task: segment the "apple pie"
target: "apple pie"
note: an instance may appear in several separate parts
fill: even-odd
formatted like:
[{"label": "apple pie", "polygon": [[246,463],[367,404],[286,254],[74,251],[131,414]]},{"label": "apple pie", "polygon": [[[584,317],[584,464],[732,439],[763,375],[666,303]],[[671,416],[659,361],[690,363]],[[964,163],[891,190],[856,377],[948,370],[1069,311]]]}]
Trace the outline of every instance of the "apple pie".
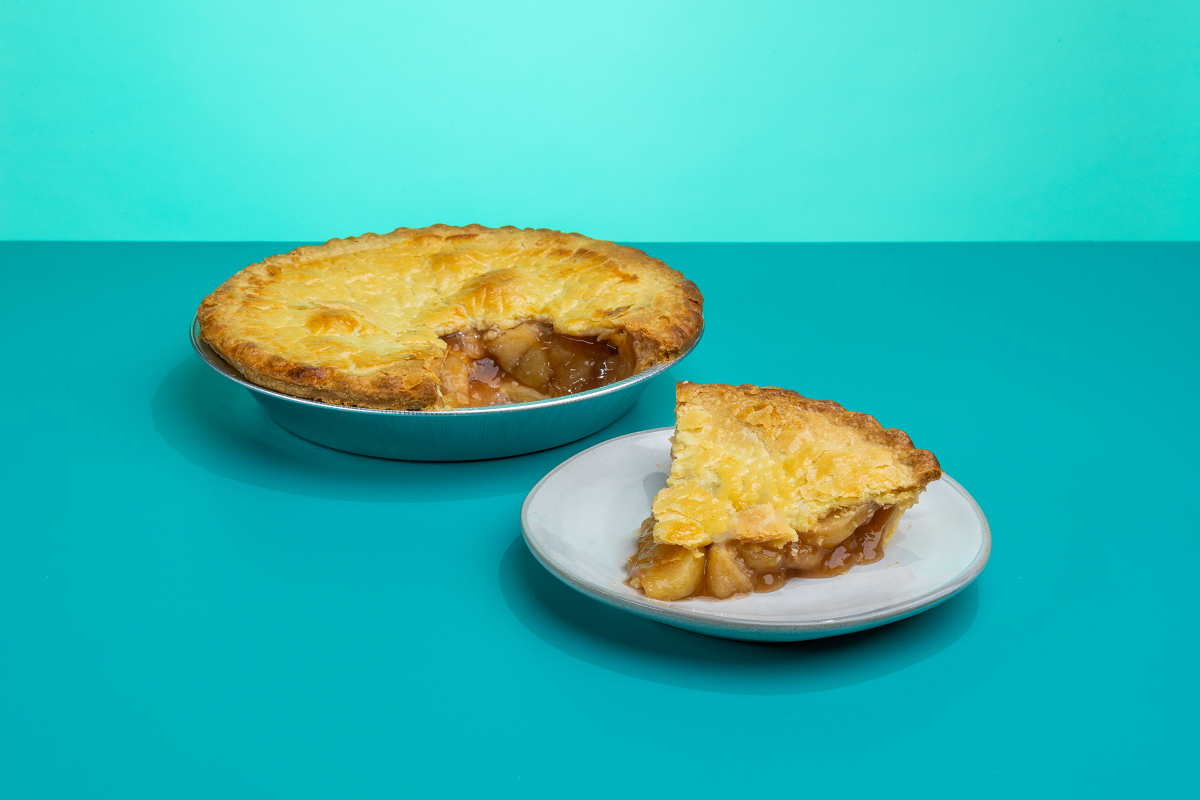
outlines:
[{"label": "apple pie", "polygon": [[786,389],[683,383],[677,385],[676,428],[672,445],[672,462],[667,484],[653,499],[651,517],[642,525],[635,554],[630,560],[629,584],[653,599],[674,600],[701,595],[721,599],[752,592],[772,592],[784,586],[791,577],[827,577],[842,574],[854,566],[879,560],[902,517],[929,483],[941,477],[939,462],[930,451],[916,449],[904,431],[883,428],[872,416],[848,411],[835,402],[812,400]]},{"label": "apple pie", "polygon": [[702,328],[702,296],[694,284],[660,261],[633,248],[552,230],[436,226],[342,239],[272,257],[239,271],[202,302],[198,314],[202,338],[250,381],[287,394],[337,404],[370,408],[420,410],[484,406],[547,399],[607,385],[674,358],[695,342]]}]

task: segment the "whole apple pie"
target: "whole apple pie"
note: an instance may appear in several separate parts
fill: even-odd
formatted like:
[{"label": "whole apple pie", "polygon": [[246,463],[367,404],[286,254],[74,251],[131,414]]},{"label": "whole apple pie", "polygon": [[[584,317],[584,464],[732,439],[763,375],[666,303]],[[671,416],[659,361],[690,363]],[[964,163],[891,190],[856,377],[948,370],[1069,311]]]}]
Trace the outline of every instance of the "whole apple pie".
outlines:
[{"label": "whole apple pie", "polygon": [[776,591],[792,577],[827,577],[842,574],[854,566],[880,560],[905,511],[913,505],[927,485],[941,476],[940,464],[930,451],[916,449],[904,431],[884,428],[869,415],[847,411],[837,403],[809,399],[786,389],[683,383],[677,384],[676,426],[668,484],[652,499],[652,516],[642,525],[635,554],[630,560],[629,584],[655,600],[677,600],[698,595],[721,599],[752,592]]},{"label": "whole apple pie", "polygon": [[497,405],[557,397],[607,385],[674,358],[695,342],[702,328],[702,296],[694,284],[660,261],[630,247],[550,230],[436,226],[342,239],[272,257],[239,271],[202,302],[198,314],[202,339],[250,381],[287,394],[342,405],[387,409],[426,410]]}]

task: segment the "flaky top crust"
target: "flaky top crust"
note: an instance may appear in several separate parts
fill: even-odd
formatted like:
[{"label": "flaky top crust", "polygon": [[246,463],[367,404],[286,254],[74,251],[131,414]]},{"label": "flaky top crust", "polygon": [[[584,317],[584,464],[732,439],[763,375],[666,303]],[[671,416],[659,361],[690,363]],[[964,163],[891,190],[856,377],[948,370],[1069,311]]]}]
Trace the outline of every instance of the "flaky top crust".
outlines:
[{"label": "flaky top crust", "polygon": [[633,248],[552,230],[438,225],[334,240],[272,257],[239,271],[202,302],[198,314],[203,339],[252,381],[286,393],[340,404],[389,409],[430,409],[441,405],[440,375],[447,348],[441,337],[463,329],[504,330],[530,320],[551,324],[557,333],[608,340],[626,336],[635,353],[637,372],[675,356],[696,340],[702,325],[702,297],[695,285],[660,261]]},{"label": "flaky top crust", "polygon": [[884,428],[870,415],[848,411],[835,402],[814,400],[785,389],[681,382],[677,386],[676,427],[672,448],[672,465],[667,485],[653,500],[656,540],[696,548],[727,539],[781,543],[797,540],[796,532],[810,531],[827,515],[872,501],[880,506],[909,506],[927,485],[941,476],[940,464],[931,452],[915,448],[906,432]]}]

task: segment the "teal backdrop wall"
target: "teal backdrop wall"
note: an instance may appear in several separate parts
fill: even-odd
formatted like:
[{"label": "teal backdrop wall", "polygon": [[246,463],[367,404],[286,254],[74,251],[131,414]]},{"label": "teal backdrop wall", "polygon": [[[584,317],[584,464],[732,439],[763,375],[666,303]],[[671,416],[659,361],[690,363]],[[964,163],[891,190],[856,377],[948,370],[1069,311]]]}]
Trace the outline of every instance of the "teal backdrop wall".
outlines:
[{"label": "teal backdrop wall", "polygon": [[1180,2],[732,2],[304,2],[106,3],[6,0],[0,6],[0,239],[309,240],[439,222],[548,226],[629,241],[1200,239],[1200,2]]}]

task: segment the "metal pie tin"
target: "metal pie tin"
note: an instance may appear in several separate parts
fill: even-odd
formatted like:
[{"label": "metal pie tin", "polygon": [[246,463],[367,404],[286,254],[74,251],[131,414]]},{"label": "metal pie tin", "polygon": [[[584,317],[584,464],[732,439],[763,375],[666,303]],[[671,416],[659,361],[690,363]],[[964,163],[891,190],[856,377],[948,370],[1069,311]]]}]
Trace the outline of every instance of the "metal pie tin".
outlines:
[{"label": "metal pie tin", "polygon": [[418,461],[459,461],[498,458],[540,451],[581,439],[612,423],[632,407],[651,379],[678,363],[697,346],[700,336],[676,358],[615,383],[580,393],[541,401],[488,407],[431,411],[384,410],[333,405],[280,393],[249,381],[201,339],[198,319],[193,320],[189,337],[198,355],[220,375],[246,388],[275,422],[296,436],[330,448],[374,457]]}]

